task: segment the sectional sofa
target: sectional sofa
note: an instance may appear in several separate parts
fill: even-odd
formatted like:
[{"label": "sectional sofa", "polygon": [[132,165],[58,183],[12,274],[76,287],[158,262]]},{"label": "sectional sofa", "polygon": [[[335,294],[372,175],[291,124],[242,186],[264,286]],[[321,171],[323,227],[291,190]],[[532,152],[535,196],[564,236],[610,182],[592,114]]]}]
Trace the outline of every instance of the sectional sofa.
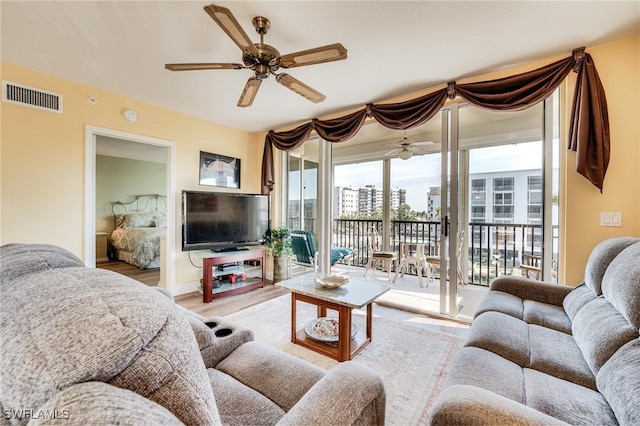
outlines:
[{"label": "sectional sofa", "polygon": [[327,372],[296,358],[252,341],[253,333],[217,318],[206,321],[178,306],[165,294],[114,272],[86,267],[76,256],[59,247],[39,244],[10,244],[0,247],[1,338],[0,383],[0,424],[40,424],[91,425],[108,424],[135,425],[145,424],[232,425],[348,425],[383,424],[385,416],[385,391],[381,377],[370,368],[347,361]]},{"label": "sectional sofa", "polygon": [[576,288],[515,277],[500,277],[493,282],[490,290],[478,307],[467,341],[455,359],[442,392],[431,413],[430,425],[464,424],[486,425],[527,424],[640,425],[640,238],[613,238],[600,243],[591,254],[585,271],[584,282]]}]

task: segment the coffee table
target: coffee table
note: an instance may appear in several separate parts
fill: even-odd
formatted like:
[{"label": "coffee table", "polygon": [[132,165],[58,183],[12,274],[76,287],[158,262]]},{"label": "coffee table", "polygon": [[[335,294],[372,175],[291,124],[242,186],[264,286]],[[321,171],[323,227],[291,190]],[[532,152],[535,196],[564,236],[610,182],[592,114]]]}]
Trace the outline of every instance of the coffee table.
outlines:
[{"label": "coffee table", "polygon": [[[314,272],[297,276],[287,280],[276,283],[275,285],[291,291],[291,341],[295,344],[305,347],[341,362],[350,360],[372,341],[372,302],[378,297],[390,289],[390,285],[382,284],[370,279],[350,277],[348,283],[338,288],[332,289],[322,288],[315,283],[314,278],[318,275]],[[337,343],[323,341],[309,337],[304,328],[297,331],[297,302],[303,302],[317,306],[317,318],[327,317],[327,309],[337,311],[338,315],[338,332]],[[352,337],[352,312],[354,308],[358,309],[366,307],[366,333],[358,332]]]}]

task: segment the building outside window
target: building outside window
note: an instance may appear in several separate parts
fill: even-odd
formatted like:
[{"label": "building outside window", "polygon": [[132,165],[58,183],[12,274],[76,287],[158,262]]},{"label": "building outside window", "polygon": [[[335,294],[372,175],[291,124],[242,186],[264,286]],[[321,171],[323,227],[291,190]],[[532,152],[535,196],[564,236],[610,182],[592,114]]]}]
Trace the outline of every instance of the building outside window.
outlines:
[{"label": "building outside window", "polygon": [[529,224],[542,224],[542,176],[528,176],[528,180],[527,187],[528,191],[527,198],[528,203],[527,218]]},{"label": "building outside window", "polygon": [[514,177],[505,177],[503,178],[493,178],[493,222],[506,224],[513,223],[514,215]]}]

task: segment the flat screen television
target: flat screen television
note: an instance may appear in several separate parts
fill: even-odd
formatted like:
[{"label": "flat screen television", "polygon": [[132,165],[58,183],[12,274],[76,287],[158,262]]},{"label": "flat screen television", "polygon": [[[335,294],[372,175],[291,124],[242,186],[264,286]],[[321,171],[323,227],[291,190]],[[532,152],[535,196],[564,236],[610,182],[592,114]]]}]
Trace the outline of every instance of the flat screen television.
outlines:
[{"label": "flat screen television", "polygon": [[265,234],[269,227],[269,195],[189,191],[183,190],[182,195],[182,251],[210,249],[216,251],[234,250],[249,245],[256,245],[264,242]]}]

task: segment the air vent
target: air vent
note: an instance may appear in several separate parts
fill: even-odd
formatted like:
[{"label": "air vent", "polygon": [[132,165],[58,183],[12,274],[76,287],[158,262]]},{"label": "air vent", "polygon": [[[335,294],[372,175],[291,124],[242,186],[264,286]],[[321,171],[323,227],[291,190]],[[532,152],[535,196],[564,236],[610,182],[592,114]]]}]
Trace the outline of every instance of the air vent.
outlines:
[{"label": "air vent", "polygon": [[62,95],[36,88],[3,80],[2,83],[2,91],[3,101],[43,110],[61,113],[63,112],[63,100]]}]

